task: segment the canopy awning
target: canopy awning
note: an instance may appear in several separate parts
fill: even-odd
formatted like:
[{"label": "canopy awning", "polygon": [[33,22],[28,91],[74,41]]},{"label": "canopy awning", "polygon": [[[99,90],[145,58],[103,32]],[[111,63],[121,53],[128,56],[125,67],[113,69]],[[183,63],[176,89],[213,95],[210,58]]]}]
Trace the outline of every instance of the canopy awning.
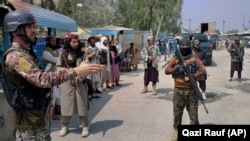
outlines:
[{"label": "canopy awning", "polygon": [[110,35],[125,34],[134,34],[134,30],[133,29],[124,27],[116,26],[110,25],[112,26],[107,26],[99,28],[91,28],[90,31],[91,29],[91,34],[99,34]]},{"label": "canopy awning", "polygon": [[39,26],[57,29],[65,31],[77,32],[77,26],[76,22],[72,19],[66,16],[56,12],[49,10],[33,5],[29,4],[30,3],[23,2],[19,0],[8,0],[8,5],[13,8],[15,8],[12,10],[22,10],[28,12],[34,16]]}]

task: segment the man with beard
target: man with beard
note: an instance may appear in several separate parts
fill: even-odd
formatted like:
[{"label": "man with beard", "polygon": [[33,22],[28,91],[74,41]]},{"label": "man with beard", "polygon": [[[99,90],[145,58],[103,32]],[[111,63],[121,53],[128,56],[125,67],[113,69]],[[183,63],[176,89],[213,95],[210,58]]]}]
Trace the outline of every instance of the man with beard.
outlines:
[{"label": "man with beard", "polygon": [[[88,95],[88,91],[87,81],[86,83],[87,76],[78,76],[78,77],[60,84],[59,86],[61,90],[61,96],[60,100],[61,108],[61,114],[62,118],[61,123],[62,128],[59,132],[59,136],[63,137],[64,136],[69,132],[69,128],[70,120],[73,115],[77,114],[81,120],[82,130],[81,136],[86,138],[89,134],[88,125],[89,127],[88,118],[88,112],[89,106]],[[66,68],[73,68],[78,66],[81,62],[85,60],[85,56],[83,51],[80,46],[80,41],[78,35],[71,33],[67,35],[66,44],[66,46],[59,58],[59,59],[56,65],[57,65],[57,69],[60,70]]]},{"label": "man with beard", "polygon": [[148,40],[148,45],[142,48],[141,55],[142,60],[143,58],[144,64],[143,62],[144,68],[144,87],[141,93],[142,94],[148,92],[148,87],[150,80],[152,83],[153,91],[153,95],[156,95],[157,93],[156,88],[156,84],[159,80],[158,63],[161,57],[161,54],[158,46],[154,44],[154,39],[153,37],[149,37]]},{"label": "man with beard", "polygon": [[131,57],[131,61],[129,69],[130,67],[131,69],[131,65],[135,71],[136,69],[137,71],[138,65],[138,57],[139,49],[135,47],[134,48],[134,43],[132,42],[131,41],[129,51],[127,52],[130,52],[132,56]]},{"label": "man with beard", "polygon": [[[86,58],[90,63],[99,64],[100,64],[100,59],[99,50],[97,46],[96,48],[96,41],[95,37],[92,36],[88,38],[89,48],[88,46],[85,50],[87,58]],[[98,96],[94,93],[101,93],[103,92],[99,91],[98,87],[99,87],[100,78],[100,74],[98,73],[94,74],[93,74],[87,77],[89,78],[91,83],[91,87],[89,86],[90,88],[88,89],[94,89],[91,91],[89,91],[91,96],[91,98],[100,98],[100,96]]]},{"label": "man with beard", "polygon": [[64,46],[63,43],[63,39],[61,38],[56,38],[56,45],[60,53],[64,52],[63,51]]},{"label": "man with beard", "polygon": [[55,69],[55,65],[57,61],[60,54],[59,49],[59,48],[56,43],[56,37],[51,35],[49,36],[47,36],[45,40],[46,40],[46,47],[44,48],[43,55],[43,59],[45,66],[49,64],[50,63],[52,64],[52,68],[50,69]]},{"label": "man with beard", "polygon": [[[101,73],[101,86],[102,90],[106,90],[106,88],[112,89],[112,86],[110,86],[111,76],[111,68],[110,59],[109,46],[108,44],[109,40],[106,36],[102,36],[100,40],[101,44],[99,48],[98,46],[100,58],[100,65],[101,63],[104,67],[103,73],[102,71]],[[103,86],[106,84],[106,87]]]},{"label": "man with beard", "polygon": [[232,81],[233,79],[234,71],[237,71],[238,73],[238,81],[241,82],[241,73],[243,69],[243,64],[242,66],[243,61],[244,51],[244,46],[240,45],[240,41],[238,37],[235,38],[235,42],[234,45],[231,41],[229,44],[228,52],[230,53],[231,57],[231,64],[230,73],[230,77],[229,81]]},{"label": "man with beard", "polygon": [[124,54],[124,59],[123,60],[124,66],[124,70],[127,71],[131,71],[131,60],[133,53],[132,55],[133,52],[133,50],[130,43],[130,47],[127,49],[126,50]]},{"label": "man with beard", "polygon": [[[174,133],[172,137],[172,141],[177,141],[178,139],[178,125],[181,125],[183,113],[184,108],[186,107],[190,118],[190,124],[193,125],[197,125],[199,124],[198,117],[198,100],[199,100],[194,90],[191,85],[190,80],[186,73],[184,72],[183,65],[179,64],[178,58],[174,55],[169,61],[169,62],[165,70],[165,74],[168,75],[172,74],[172,76],[174,79],[175,84],[174,85],[173,108],[174,118],[173,129],[174,127]],[[205,69],[204,65],[200,61],[199,57],[192,53],[192,51],[190,45],[190,40],[187,38],[183,38],[183,39],[179,41],[179,49],[184,61],[191,70],[191,72],[193,75],[195,79],[197,79],[205,73]]]},{"label": "man with beard", "polygon": [[10,33],[12,42],[11,46],[4,55],[2,68],[4,71],[8,80],[17,91],[16,94],[18,100],[12,101],[15,104],[12,104],[13,112],[13,123],[16,129],[15,136],[15,141],[29,141],[33,140],[47,141],[51,141],[51,138],[49,128],[46,123],[45,115],[47,107],[46,106],[46,97],[48,90],[44,88],[50,88],[66,81],[77,78],[81,76],[85,76],[102,71],[103,69],[101,65],[93,64],[82,62],[79,66],[70,68],[66,68],[56,71],[51,71],[47,72],[40,69],[38,66],[37,58],[32,48],[36,42],[36,29],[37,27],[35,19],[32,15],[26,12],[22,11],[10,11],[4,18],[4,31]]},{"label": "man with beard", "polygon": [[[50,70],[55,70],[56,64],[57,61],[60,54],[59,49],[59,48],[56,44],[56,37],[55,37],[51,35],[49,36],[47,36],[45,40],[46,40],[46,46],[43,52],[43,59],[45,66],[49,65],[49,64],[51,65]],[[51,108],[48,116],[52,116],[53,121],[54,120],[58,120],[60,119],[59,116],[56,115],[56,113],[60,113],[60,104],[59,100],[60,94],[60,88],[59,90],[58,86],[54,86],[51,91],[53,95],[51,96],[52,98],[52,104],[50,108]]]}]

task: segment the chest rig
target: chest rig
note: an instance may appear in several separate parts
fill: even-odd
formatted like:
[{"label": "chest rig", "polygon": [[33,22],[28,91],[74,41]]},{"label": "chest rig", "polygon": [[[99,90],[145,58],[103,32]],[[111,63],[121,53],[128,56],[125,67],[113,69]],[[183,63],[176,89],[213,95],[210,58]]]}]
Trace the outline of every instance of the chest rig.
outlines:
[{"label": "chest rig", "polygon": [[[46,96],[50,89],[48,88],[40,88],[29,82],[24,78],[20,75],[10,70],[10,68],[4,66],[5,71],[8,79],[5,81],[9,81],[9,84],[11,84],[11,90],[6,93],[9,98],[9,103],[12,108],[16,110],[46,110],[47,103]],[[33,65],[38,66],[36,62],[34,57],[29,54],[26,50],[19,48],[18,48],[13,47],[8,50],[7,51],[4,56],[4,61],[5,59],[7,54],[13,51],[17,51],[20,52],[20,57],[23,57],[29,61]]]},{"label": "chest rig", "polygon": [[[189,71],[193,74],[195,74],[198,70],[198,68],[195,62],[193,55],[188,55],[190,56],[184,57],[183,58],[186,64],[187,69],[189,69]],[[179,68],[172,73],[172,77],[175,78],[179,77],[180,78],[184,78],[186,76],[185,73],[183,66],[184,68],[184,66],[179,64],[178,58],[174,58],[177,60],[177,68]]]}]

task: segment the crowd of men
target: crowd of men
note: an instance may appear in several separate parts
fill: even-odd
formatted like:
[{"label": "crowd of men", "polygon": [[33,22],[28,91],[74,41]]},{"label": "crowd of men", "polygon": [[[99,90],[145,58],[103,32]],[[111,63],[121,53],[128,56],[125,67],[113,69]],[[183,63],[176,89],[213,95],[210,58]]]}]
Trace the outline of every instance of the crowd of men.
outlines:
[{"label": "crowd of men", "polygon": [[[73,115],[78,115],[80,119],[82,127],[82,131],[81,136],[86,138],[89,134],[89,121],[88,117],[89,101],[101,97],[97,93],[102,93],[107,89],[111,89],[114,87],[120,87],[120,72],[121,68],[138,70],[138,57],[139,53],[143,62],[144,74],[143,89],[141,93],[144,94],[148,92],[148,84],[152,82],[153,95],[157,95],[157,91],[156,84],[159,80],[158,63],[162,55],[166,53],[166,49],[160,40],[157,45],[153,37],[148,37],[148,43],[141,49],[135,48],[133,42],[130,43],[130,47],[123,52],[118,40],[112,40],[106,35],[88,37],[88,47],[82,48],[80,42],[78,35],[70,33],[64,40],[51,36],[46,37],[46,46],[43,52],[43,60],[46,65],[44,69],[39,68],[36,56],[32,48],[36,42],[36,23],[34,17],[29,13],[22,11],[12,11],[7,14],[4,19],[4,31],[10,33],[12,42],[11,46],[4,55],[3,66],[4,71],[10,82],[16,90],[14,102],[11,103],[13,110],[15,128],[15,137],[17,141],[30,140],[39,140],[50,141],[51,139],[49,130],[51,121],[48,119],[52,116],[55,121],[59,119],[61,114],[61,129],[58,135],[62,137],[67,135],[69,131],[70,120]],[[171,48],[173,56],[169,60],[165,70],[166,75],[172,75],[174,80],[174,90],[173,105],[174,121],[173,125],[174,131],[172,141],[178,141],[178,125],[181,125],[184,107],[186,107],[189,114],[191,124],[195,125],[199,125],[198,114],[198,100],[202,101],[206,99],[206,82],[205,55],[199,47],[199,40],[192,40],[185,38],[177,41],[178,45]],[[238,72],[238,81],[241,82],[241,75],[244,52],[244,48],[240,43],[239,39],[236,38],[234,43],[230,42],[228,45],[228,51],[231,56],[231,64],[230,77],[229,81],[233,81],[234,70]],[[202,91],[201,96],[194,90],[198,83],[199,87]],[[196,84],[190,83],[195,81]]]}]

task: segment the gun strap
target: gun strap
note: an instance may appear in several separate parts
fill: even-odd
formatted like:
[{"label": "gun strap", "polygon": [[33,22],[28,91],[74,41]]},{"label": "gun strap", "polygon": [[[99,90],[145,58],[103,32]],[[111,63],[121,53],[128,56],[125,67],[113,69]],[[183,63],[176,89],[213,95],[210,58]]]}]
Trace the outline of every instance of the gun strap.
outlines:
[{"label": "gun strap", "polygon": [[[73,80],[74,78],[71,80],[72,85],[76,88],[77,91],[80,95],[80,90],[78,86],[77,88],[77,85],[75,84],[77,84],[75,80]],[[69,68],[69,66],[66,59],[65,55],[62,55],[63,59],[64,62],[67,68]]]},{"label": "gun strap", "polygon": [[148,53],[150,53],[149,48],[149,46],[146,46],[146,49]]}]

